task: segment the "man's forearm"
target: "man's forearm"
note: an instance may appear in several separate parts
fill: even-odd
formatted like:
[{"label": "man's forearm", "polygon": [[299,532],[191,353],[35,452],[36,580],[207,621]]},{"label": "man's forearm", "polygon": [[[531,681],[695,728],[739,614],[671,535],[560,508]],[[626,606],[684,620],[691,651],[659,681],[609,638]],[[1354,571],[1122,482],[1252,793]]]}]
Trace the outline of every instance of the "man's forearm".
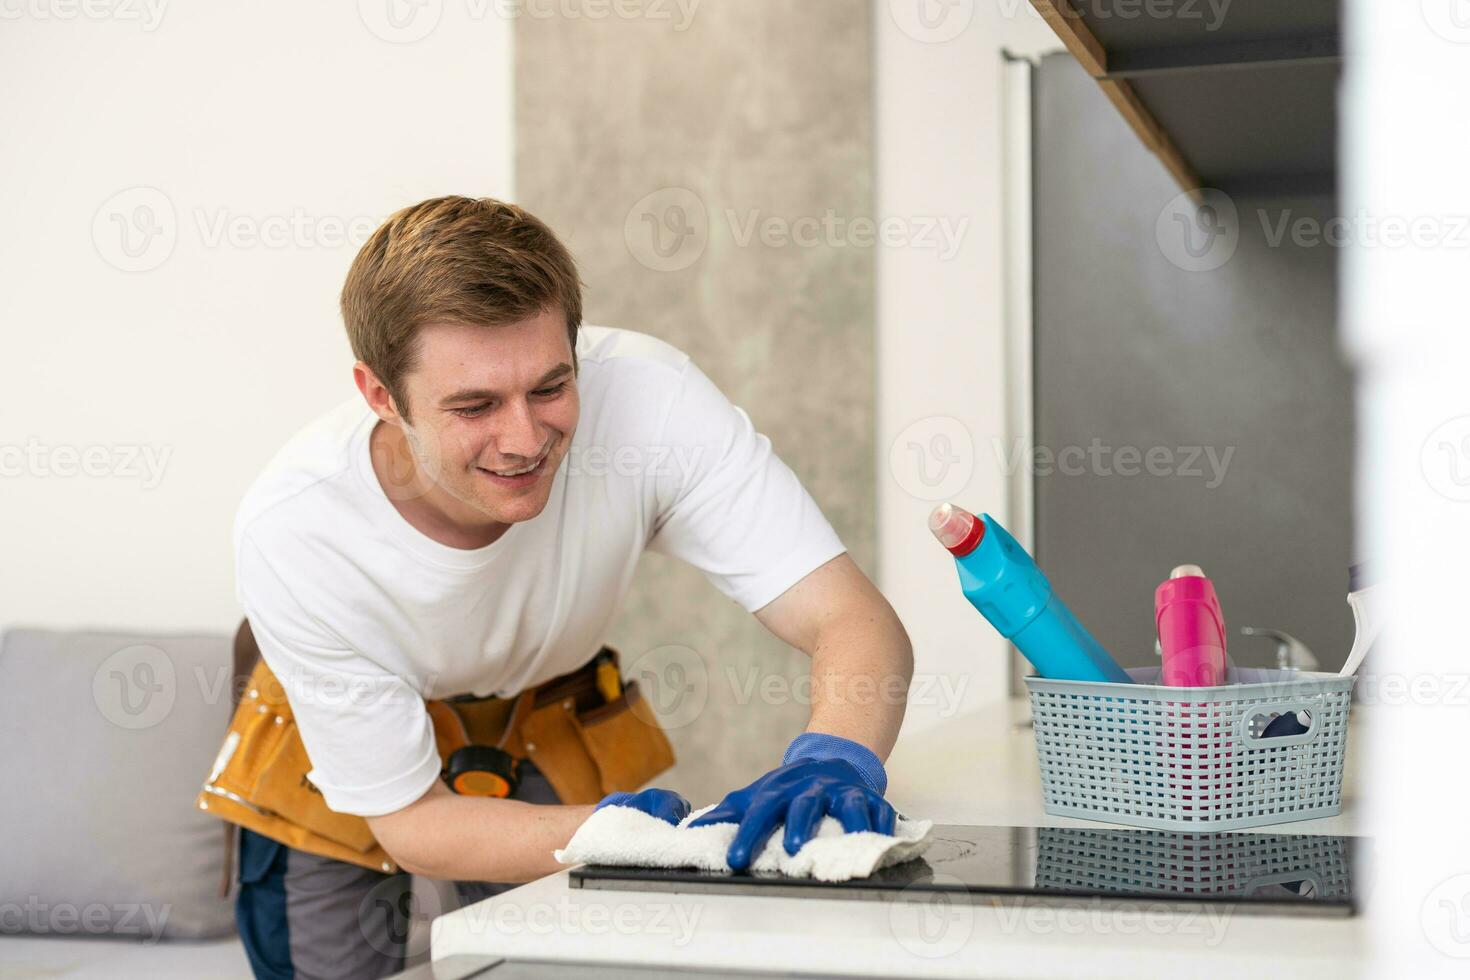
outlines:
[{"label": "man's forearm", "polygon": [[527,882],[557,871],[561,866],[552,858],[552,851],[565,846],[575,831],[595,809],[592,805],[560,806],[456,795],[437,780],[428,793],[410,806],[387,816],[369,818],[369,823],[379,842],[405,870],[431,878],[471,881]]},{"label": "man's forearm", "polygon": [[912,644],[893,610],[879,597],[877,601],[861,603],[850,615],[833,617],[824,622],[812,654],[812,710],[807,730],[841,736],[868,746],[883,760],[891,751],[902,723],[913,666]]},{"label": "man's forearm", "polygon": [[884,760],[893,746],[902,722],[913,665],[912,644],[891,605],[845,552],[817,568],[756,613],[758,620],[778,638],[811,655],[812,709],[807,731],[839,736],[864,744]]}]

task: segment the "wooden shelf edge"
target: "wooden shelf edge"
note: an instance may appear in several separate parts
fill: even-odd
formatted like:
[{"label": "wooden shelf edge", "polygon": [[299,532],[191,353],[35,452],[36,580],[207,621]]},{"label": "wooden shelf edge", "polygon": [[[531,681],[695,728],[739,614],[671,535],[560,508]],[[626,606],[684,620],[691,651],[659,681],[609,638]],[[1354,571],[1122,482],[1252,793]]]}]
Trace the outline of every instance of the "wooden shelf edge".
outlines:
[{"label": "wooden shelf edge", "polygon": [[1140,99],[1129,81],[1107,79],[1107,52],[1068,0],[1030,0],[1033,6],[1070,52],[1095,81],[1145,146],[1155,155],[1181,188],[1197,201],[1201,200],[1202,183],[1198,175],[1168,134]]}]

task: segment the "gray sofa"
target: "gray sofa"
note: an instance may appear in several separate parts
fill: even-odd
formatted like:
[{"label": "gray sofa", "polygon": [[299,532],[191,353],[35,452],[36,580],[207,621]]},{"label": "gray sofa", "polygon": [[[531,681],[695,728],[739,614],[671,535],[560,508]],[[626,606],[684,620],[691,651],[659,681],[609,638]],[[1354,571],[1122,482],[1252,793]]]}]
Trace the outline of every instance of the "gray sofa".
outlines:
[{"label": "gray sofa", "polygon": [[[234,929],[232,896],[220,896],[224,832],[221,822],[195,808],[195,796],[213,761],[231,714],[231,641],[227,635],[145,635],[116,632],[10,629],[0,636],[0,744],[5,750],[0,776],[0,836],[7,843],[0,883],[0,977],[211,978],[249,980],[252,973]],[[415,890],[435,889],[436,901],[419,907],[454,908],[453,889],[418,881]]]}]

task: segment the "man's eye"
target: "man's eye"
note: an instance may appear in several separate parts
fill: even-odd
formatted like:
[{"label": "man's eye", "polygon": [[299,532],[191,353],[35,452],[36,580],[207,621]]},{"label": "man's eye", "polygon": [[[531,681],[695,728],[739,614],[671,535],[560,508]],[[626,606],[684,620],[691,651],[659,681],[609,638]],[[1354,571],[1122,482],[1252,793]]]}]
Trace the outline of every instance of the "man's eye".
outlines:
[{"label": "man's eye", "polygon": [[567,387],[567,382],[564,382],[547,388],[543,388],[533,391],[533,394],[543,397],[549,397],[557,395]]},{"label": "man's eye", "polygon": [[482,404],[480,405],[471,407],[454,409],[453,412],[463,418],[474,418],[480,416],[488,408],[488,404]]}]

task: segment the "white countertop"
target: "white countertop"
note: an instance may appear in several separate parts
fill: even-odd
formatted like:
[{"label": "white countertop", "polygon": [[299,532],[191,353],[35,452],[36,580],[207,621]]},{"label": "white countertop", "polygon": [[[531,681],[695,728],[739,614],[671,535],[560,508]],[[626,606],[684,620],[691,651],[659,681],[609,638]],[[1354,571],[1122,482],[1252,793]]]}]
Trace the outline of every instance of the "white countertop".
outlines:
[{"label": "white countertop", "polygon": [[[1149,978],[1190,975],[1214,978],[1325,977],[1341,980],[1358,976],[1365,945],[1361,918],[1279,917],[1221,909],[1182,912],[1145,902],[1087,902],[1066,906],[974,905],[932,897],[893,902],[571,889],[564,871],[434,920],[431,952],[435,959],[459,953],[490,954],[512,958],[851,975],[1013,978]],[[906,813],[940,823],[1093,827],[1117,826],[1044,814],[1032,732],[1016,726],[1029,711],[1024,701],[1013,701],[951,719],[929,731],[903,735],[887,763],[890,801]],[[1258,829],[1264,832],[1367,834],[1354,804],[1363,707],[1353,707],[1340,816]]]}]

